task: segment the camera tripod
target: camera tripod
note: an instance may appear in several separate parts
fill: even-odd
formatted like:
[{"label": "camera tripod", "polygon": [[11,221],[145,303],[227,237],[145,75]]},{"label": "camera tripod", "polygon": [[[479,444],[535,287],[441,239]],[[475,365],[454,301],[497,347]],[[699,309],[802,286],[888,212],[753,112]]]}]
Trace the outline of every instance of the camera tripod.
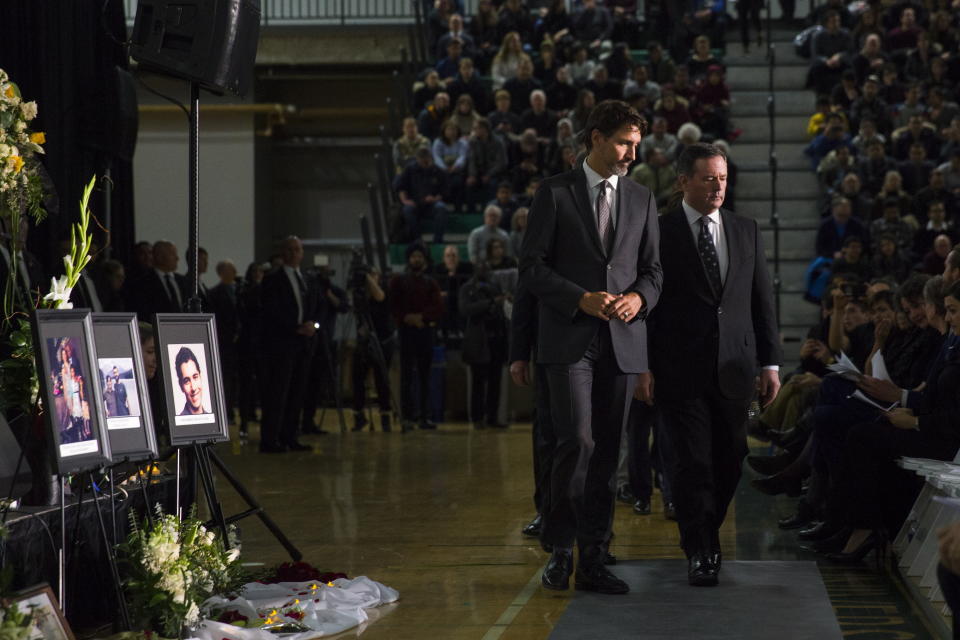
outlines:
[{"label": "camera tripod", "polygon": [[[357,350],[364,348],[364,354],[361,356],[371,364],[374,370],[374,377],[381,376],[385,386],[390,403],[390,407],[394,415],[399,416],[399,406],[389,378],[389,370],[380,337],[372,320],[369,310],[358,310],[354,304],[353,315],[357,330]],[[367,407],[368,421],[372,426],[373,422],[372,409]],[[366,343],[365,347],[361,347],[361,343]]]}]

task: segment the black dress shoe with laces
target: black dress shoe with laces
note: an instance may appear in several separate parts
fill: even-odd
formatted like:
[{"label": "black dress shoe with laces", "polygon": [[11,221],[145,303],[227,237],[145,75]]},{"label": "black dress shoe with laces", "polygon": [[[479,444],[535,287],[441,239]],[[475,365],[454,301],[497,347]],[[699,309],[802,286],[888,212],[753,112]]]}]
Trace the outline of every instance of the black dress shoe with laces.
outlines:
[{"label": "black dress shoe with laces", "polygon": [[718,577],[716,568],[711,562],[708,554],[701,551],[697,551],[690,554],[688,561],[688,583],[692,586],[716,586],[718,583]]},{"label": "black dress shoe with laces", "polygon": [[790,530],[804,528],[813,524],[814,516],[813,510],[805,504],[802,500],[798,505],[797,513],[778,520],[778,527],[783,530]]},{"label": "black dress shoe with laces", "polygon": [[535,518],[522,528],[522,535],[529,537],[539,537],[540,535],[542,523],[542,516],[538,513]]},{"label": "black dress shoe with laces", "polygon": [[648,515],[651,513],[651,509],[650,500],[641,498],[636,500],[633,507],[633,512],[638,515]]},{"label": "black dress shoe with laces", "polygon": [[823,540],[832,536],[839,532],[842,527],[826,521],[813,524],[812,526],[802,529],[797,536],[799,540],[814,541]]},{"label": "black dress shoe with laces", "polygon": [[612,573],[601,563],[589,564],[585,566],[581,563],[575,573],[575,590],[590,591],[605,594],[625,594],[629,592],[629,588],[627,584]]},{"label": "black dress shoe with laces", "polygon": [[567,590],[569,587],[569,581],[570,577],[573,572],[573,556],[572,549],[555,548],[552,552],[542,575],[542,583],[544,587],[553,590]]}]

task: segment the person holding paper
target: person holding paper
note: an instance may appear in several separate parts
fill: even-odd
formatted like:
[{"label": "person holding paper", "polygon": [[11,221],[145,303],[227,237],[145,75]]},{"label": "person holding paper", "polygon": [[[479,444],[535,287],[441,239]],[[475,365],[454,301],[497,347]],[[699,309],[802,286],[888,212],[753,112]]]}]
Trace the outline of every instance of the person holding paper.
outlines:
[{"label": "person holding paper", "polygon": [[[845,452],[844,500],[847,522],[852,531],[842,552],[828,555],[829,559],[839,562],[857,562],[886,542],[882,532],[884,499],[881,489],[882,478],[890,473],[896,459],[902,456],[921,457],[942,460],[952,460],[960,447],[960,368],[960,350],[952,341],[944,346],[931,369],[922,392],[905,398],[905,406],[885,413],[882,420],[858,425],[852,428],[847,438]],[[946,291],[940,304],[934,304],[954,334],[960,333],[960,283],[954,283]]]}]

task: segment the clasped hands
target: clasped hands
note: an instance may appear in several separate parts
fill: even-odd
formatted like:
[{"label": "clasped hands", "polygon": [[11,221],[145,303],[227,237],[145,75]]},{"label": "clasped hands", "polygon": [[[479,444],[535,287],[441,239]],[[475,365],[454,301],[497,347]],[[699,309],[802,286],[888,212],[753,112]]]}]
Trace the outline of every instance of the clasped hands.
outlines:
[{"label": "clasped hands", "polygon": [[607,321],[614,319],[618,319],[624,322],[629,322],[640,312],[643,302],[639,294],[632,292],[620,295],[615,295],[603,291],[599,292],[585,292],[579,302],[579,309],[589,315]]}]

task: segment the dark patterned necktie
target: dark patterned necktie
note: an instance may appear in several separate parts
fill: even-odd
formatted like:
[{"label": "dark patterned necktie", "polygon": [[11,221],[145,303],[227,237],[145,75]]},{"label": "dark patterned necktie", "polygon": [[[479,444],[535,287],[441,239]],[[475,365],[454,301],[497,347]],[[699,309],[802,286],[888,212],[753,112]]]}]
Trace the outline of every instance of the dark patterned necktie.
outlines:
[{"label": "dark patterned necktie", "polygon": [[611,231],[610,209],[610,205],[606,197],[606,190],[609,186],[608,181],[604,180],[599,184],[599,191],[596,203],[598,231],[602,246],[605,251],[609,251]]},{"label": "dark patterned necktie", "polygon": [[718,256],[715,244],[708,225],[713,221],[703,215],[699,221],[701,226],[698,238],[698,248],[710,285],[718,296],[722,291],[722,283]]}]

